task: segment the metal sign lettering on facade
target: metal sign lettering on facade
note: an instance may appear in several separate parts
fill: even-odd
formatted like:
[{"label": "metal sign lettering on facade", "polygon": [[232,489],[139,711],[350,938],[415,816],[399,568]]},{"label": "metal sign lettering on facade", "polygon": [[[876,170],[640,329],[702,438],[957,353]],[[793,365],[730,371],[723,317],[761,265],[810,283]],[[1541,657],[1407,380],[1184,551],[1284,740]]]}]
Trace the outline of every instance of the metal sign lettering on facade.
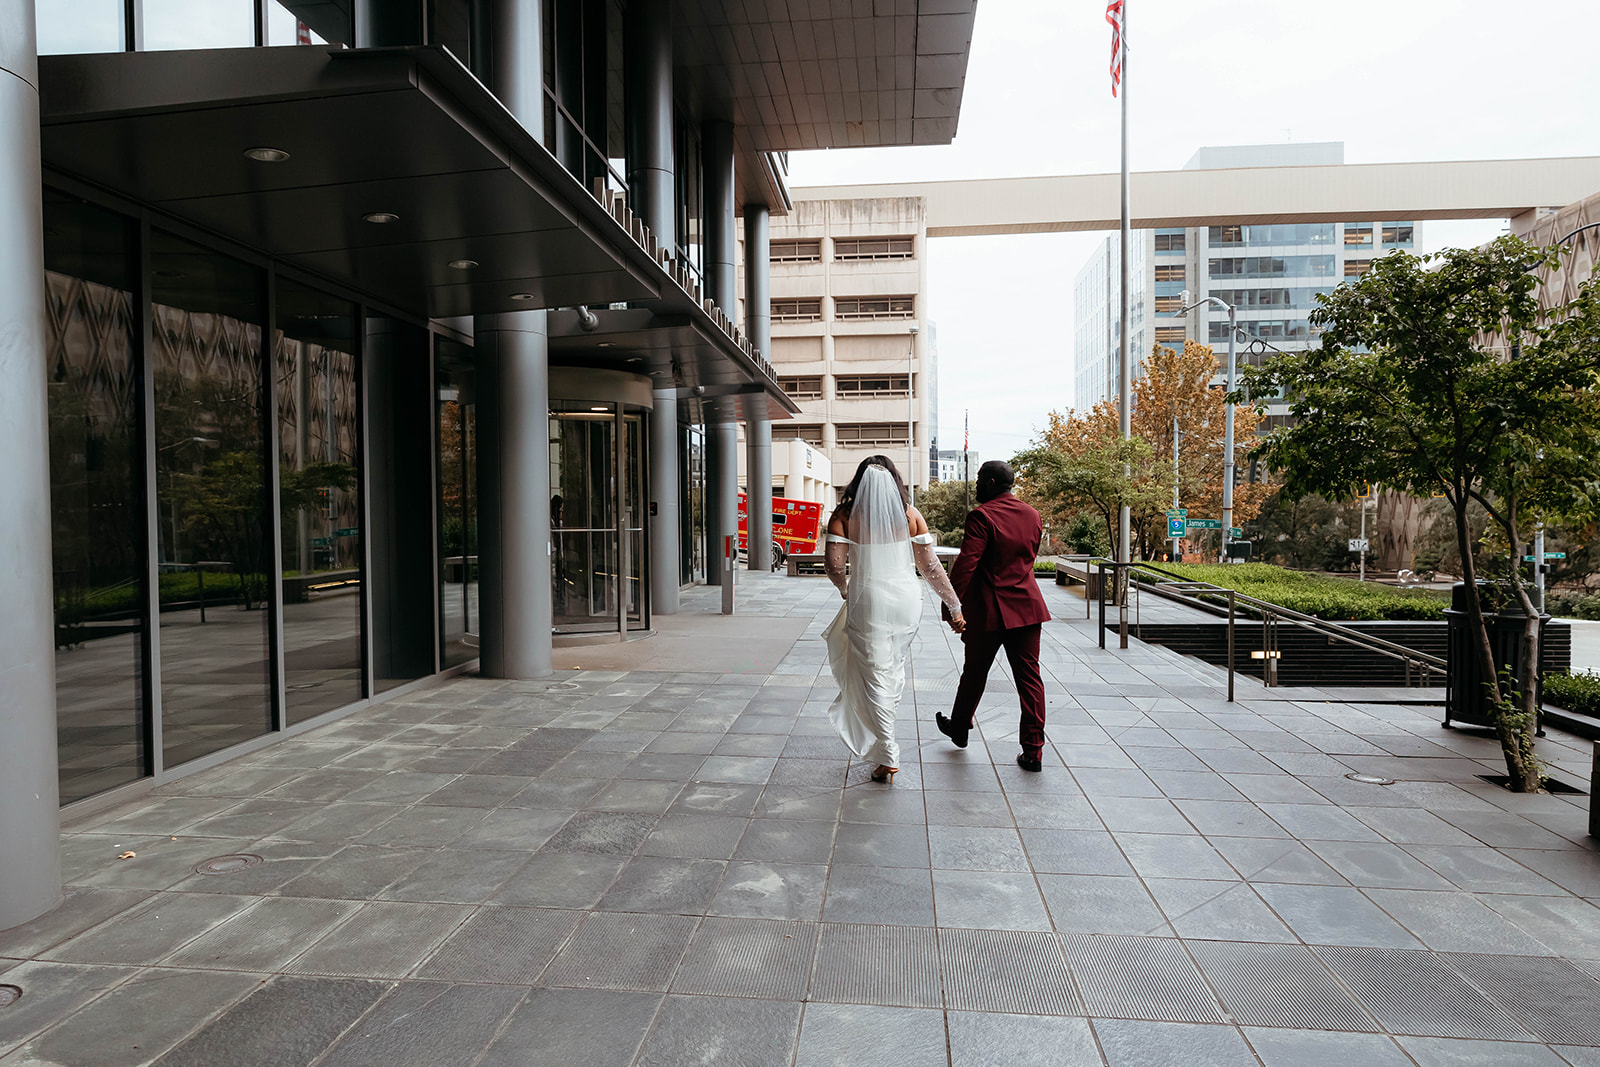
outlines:
[{"label": "metal sign lettering on facade", "polygon": [[1209,530],[1213,529],[1220,530],[1222,525],[1220,520],[1202,519],[1188,520],[1188,526],[1192,529],[1205,529]]}]

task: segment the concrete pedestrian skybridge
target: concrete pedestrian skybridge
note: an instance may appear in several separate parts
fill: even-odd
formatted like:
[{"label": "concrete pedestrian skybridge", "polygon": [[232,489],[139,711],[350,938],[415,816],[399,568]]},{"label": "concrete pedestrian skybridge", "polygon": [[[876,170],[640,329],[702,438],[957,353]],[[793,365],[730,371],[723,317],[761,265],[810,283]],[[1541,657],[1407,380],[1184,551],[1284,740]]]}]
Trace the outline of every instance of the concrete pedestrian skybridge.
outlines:
[{"label": "concrete pedestrian skybridge", "polygon": [[[1578,201],[1600,190],[1600,156],[1533,159],[1263,167],[1135,172],[1130,177],[1134,229],[1190,227],[1227,223],[1248,224],[1330,222],[1354,219],[1432,220],[1437,219],[1510,218],[1514,232],[1526,232],[1543,212]],[[1119,174],[1101,174],[805,187],[792,190],[795,199],[850,199],[906,196],[926,199],[929,237],[1112,230],[1120,226]]]}]

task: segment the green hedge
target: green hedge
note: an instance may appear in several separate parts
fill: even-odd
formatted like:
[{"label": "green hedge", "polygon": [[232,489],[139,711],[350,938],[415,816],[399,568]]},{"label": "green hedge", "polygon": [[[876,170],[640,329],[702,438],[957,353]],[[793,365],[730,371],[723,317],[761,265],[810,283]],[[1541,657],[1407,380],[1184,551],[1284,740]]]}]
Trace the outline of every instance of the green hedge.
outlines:
[{"label": "green hedge", "polygon": [[1054,574],[1057,568],[1055,561],[1035,560],[1034,565],[1034,572],[1037,574]]},{"label": "green hedge", "polygon": [[1209,582],[1307,614],[1334,621],[1409,620],[1438,620],[1449,603],[1449,592],[1432,590],[1407,590],[1379,584],[1289,570],[1269,564],[1251,563],[1230,565],[1195,564],[1159,565],[1161,569],[1182,575],[1188,579]]},{"label": "green hedge", "polygon": [[1563,594],[1550,597],[1547,606],[1550,613],[1555,616],[1568,617],[1586,620],[1600,620],[1600,594]]},{"label": "green hedge", "polygon": [[1543,678],[1542,695],[1545,703],[1583,714],[1600,717],[1600,675],[1589,672],[1575,674],[1549,674]]}]

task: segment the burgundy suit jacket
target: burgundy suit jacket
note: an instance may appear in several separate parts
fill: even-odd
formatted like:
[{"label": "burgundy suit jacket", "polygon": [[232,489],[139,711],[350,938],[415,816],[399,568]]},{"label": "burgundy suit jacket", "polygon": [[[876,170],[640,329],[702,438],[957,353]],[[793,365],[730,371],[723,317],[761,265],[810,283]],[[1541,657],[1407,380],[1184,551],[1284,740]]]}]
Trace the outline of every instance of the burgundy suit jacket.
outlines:
[{"label": "burgundy suit jacket", "polygon": [[961,551],[949,574],[960,601],[968,630],[989,631],[1035,625],[1051,619],[1034,575],[1033,566],[1042,532],[1041,516],[1031,507],[1007,491],[968,513]]}]

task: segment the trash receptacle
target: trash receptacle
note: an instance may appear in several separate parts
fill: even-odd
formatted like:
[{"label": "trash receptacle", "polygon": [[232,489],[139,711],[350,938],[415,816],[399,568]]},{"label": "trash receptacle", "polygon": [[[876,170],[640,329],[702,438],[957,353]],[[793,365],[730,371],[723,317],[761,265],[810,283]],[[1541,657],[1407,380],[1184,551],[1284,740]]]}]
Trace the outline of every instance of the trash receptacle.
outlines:
[{"label": "trash receptacle", "polygon": [[[1452,605],[1445,612],[1447,627],[1447,682],[1445,727],[1455,722],[1484,727],[1492,726],[1482,669],[1475,651],[1476,636],[1472,628],[1468,597],[1472,594],[1466,583],[1458,583],[1452,587]],[[1519,652],[1526,616],[1513,589],[1504,583],[1478,581],[1477,586],[1497,675],[1503,667],[1511,669],[1519,691],[1529,682],[1522,675]],[[1540,684],[1545,660],[1544,635],[1550,616],[1540,615],[1540,659],[1538,675],[1531,681],[1536,687]]]}]

